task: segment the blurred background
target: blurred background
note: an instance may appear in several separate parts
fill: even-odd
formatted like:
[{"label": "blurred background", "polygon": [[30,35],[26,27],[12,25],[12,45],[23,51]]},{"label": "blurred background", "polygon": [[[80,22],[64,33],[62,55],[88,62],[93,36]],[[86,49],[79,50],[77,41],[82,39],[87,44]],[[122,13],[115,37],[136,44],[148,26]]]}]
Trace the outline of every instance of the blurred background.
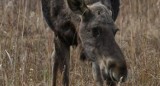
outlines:
[{"label": "blurred background", "polygon": [[[46,23],[42,15],[41,6],[40,0],[0,0],[0,86],[51,86],[52,82],[52,60],[51,55],[54,50],[54,41],[53,43],[54,34],[49,28]],[[160,25],[160,0],[121,0],[120,12],[117,21],[116,19],[116,24],[120,30],[116,36],[116,40],[126,57],[129,72],[128,79],[125,83],[121,84],[124,86],[160,86]],[[71,58],[70,65],[71,63],[70,74],[70,86],[94,86],[94,81],[92,76],[91,65],[89,62],[83,62],[79,60],[77,49],[72,47]],[[60,86],[62,86],[61,82],[62,76],[60,73],[57,81]]]}]

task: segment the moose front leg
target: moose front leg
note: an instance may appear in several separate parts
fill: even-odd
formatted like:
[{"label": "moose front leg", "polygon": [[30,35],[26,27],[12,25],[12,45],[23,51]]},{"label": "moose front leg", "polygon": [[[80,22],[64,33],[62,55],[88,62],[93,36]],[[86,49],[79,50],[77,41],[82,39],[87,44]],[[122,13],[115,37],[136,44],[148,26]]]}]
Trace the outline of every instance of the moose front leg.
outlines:
[{"label": "moose front leg", "polygon": [[69,46],[63,42],[57,37],[56,36],[54,40],[55,46],[55,50],[53,56],[53,86],[56,86],[57,74],[59,68],[60,70],[63,75],[63,86],[69,86],[69,65],[70,59]]},{"label": "moose front leg", "polygon": [[56,54],[55,54],[55,50],[53,53],[54,53],[53,57],[52,55],[53,59],[53,80],[52,85],[55,86],[56,86],[57,75],[59,64],[59,62]]},{"label": "moose front leg", "polygon": [[96,82],[96,86],[103,86],[102,74],[101,74],[99,65],[95,62],[92,62],[92,69],[93,77]]},{"label": "moose front leg", "polygon": [[63,67],[63,69],[62,73],[63,71],[63,86],[69,86],[69,69],[70,63],[69,65],[70,61],[70,56],[69,47],[67,47],[65,48],[63,53],[65,58],[64,58],[62,67],[63,65],[62,69]]}]

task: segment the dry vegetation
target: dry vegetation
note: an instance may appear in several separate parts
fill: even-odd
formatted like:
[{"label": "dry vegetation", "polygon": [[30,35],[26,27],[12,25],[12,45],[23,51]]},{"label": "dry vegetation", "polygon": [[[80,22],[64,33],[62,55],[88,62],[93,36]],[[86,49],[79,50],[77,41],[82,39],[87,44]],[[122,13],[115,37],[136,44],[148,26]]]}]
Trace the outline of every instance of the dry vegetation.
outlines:
[{"label": "dry vegetation", "polygon": [[[52,71],[52,60],[51,55],[54,48],[53,39],[53,33],[44,21],[41,10],[40,0],[0,0],[0,86],[51,86]],[[160,25],[160,0],[121,0],[121,10],[116,23],[120,29],[119,33],[116,35],[116,39],[126,57],[127,62],[129,71],[128,80],[122,86],[160,86]],[[93,86],[93,82],[91,71],[91,67],[90,63],[86,62],[81,62],[77,56],[77,52],[75,51],[71,53],[72,55],[70,63],[72,64],[70,70],[70,86]],[[59,74],[60,78],[58,80],[59,86],[61,86],[60,82],[61,76]]]}]

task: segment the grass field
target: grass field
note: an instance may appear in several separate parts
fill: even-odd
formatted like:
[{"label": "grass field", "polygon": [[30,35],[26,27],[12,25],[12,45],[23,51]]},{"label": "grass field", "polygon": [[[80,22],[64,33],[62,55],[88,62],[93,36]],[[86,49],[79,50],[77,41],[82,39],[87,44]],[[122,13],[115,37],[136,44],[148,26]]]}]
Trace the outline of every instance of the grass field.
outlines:
[{"label": "grass field", "polygon": [[[0,0],[0,86],[51,86],[52,82],[52,60],[51,55],[54,49],[54,44],[53,40],[54,34],[49,28],[43,18],[41,10],[40,0]],[[128,79],[122,86],[160,86],[160,25],[160,0],[121,0],[120,12],[116,23],[120,30],[116,36],[116,40],[123,52],[125,56],[127,63],[129,72]],[[91,66],[89,62],[81,62],[78,57],[78,52],[72,50],[75,48],[72,48],[71,56],[70,81],[70,86],[94,86],[94,81],[92,77],[91,70]],[[61,79],[62,77],[60,73],[57,83],[61,86]]]}]

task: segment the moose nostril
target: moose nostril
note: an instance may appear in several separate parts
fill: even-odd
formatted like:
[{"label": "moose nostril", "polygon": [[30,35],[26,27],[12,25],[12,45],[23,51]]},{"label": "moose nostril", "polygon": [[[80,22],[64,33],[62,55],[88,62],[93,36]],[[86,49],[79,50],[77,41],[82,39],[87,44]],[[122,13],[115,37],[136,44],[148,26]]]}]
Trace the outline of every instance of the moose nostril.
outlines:
[{"label": "moose nostril", "polygon": [[109,74],[110,77],[112,81],[119,82],[124,82],[127,76],[126,77],[127,73],[123,70],[124,71],[121,70],[117,71],[119,70],[114,70],[110,69]]},{"label": "moose nostril", "polygon": [[115,77],[113,72],[111,68],[109,71],[109,75],[112,81],[117,81],[115,82],[119,81],[117,79],[117,77]]}]

